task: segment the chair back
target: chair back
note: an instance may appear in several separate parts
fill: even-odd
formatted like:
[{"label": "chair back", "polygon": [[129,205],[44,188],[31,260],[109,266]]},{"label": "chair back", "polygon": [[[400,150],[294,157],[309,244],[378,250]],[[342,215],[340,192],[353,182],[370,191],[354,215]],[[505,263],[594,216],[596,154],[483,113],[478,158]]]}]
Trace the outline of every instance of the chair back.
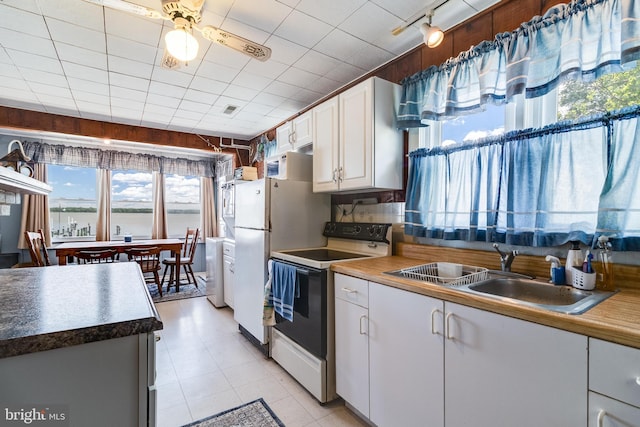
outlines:
[{"label": "chair back", "polygon": [[128,257],[129,261],[134,261],[138,263],[143,273],[151,273],[160,270],[160,259],[159,255],[162,250],[158,247],[144,247],[140,248],[131,248],[124,251]]},{"label": "chair back", "polygon": [[25,239],[28,244],[31,259],[33,266],[43,267],[51,265],[47,250],[43,231],[41,229],[36,232],[25,231],[24,233]]},{"label": "chair back", "polygon": [[199,229],[197,228],[193,229],[189,228],[188,227],[183,248],[183,253],[182,258],[189,258],[189,262],[193,262],[194,255],[196,250],[199,236]]},{"label": "chair back", "polygon": [[111,263],[116,261],[117,250],[113,249],[105,249],[103,250],[83,250],[75,252],[75,257],[77,258],[78,264],[88,264]]}]

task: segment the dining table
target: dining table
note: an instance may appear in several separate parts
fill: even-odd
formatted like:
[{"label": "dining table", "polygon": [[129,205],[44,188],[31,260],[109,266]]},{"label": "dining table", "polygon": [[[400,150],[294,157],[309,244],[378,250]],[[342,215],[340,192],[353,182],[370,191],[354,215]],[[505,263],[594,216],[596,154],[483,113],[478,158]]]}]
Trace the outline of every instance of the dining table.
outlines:
[{"label": "dining table", "polygon": [[90,251],[110,249],[115,249],[119,254],[133,248],[148,247],[158,247],[163,251],[171,251],[171,256],[176,258],[176,271],[175,275],[176,285],[176,292],[180,291],[180,259],[183,243],[181,239],[173,238],[175,239],[156,239],[136,240],[126,241],[122,240],[100,241],[86,241],[64,242],[52,248],[55,252],[58,259],[58,265],[67,265],[67,257],[74,256],[79,251]]}]

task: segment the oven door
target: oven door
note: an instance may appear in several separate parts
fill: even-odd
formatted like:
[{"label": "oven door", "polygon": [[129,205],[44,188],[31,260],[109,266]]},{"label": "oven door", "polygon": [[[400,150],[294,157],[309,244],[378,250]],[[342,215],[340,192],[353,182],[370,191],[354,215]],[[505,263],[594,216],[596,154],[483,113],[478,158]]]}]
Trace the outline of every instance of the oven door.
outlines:
[{"label": "oven door", "polygon": [[277,260],[296,267],[296,274],[300,290],[299,294],[294,300],[293,309],[294,307],[293,322],[288,321],[276,313],[276,323],[275,328],[314,355],[322,359],[326,358],[327,346],[327,270],[313,268],[280,260]]}]

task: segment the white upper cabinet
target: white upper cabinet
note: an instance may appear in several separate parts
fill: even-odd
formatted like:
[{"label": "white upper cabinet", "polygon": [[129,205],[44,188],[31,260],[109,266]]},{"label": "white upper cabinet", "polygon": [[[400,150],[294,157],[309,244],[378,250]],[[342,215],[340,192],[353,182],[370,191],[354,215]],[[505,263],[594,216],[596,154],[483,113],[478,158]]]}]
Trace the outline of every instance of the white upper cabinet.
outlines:
[{"label": "white upper cabinet", "polygon": [[322,192],[397,189],[402,189],[402,165],[403,147],[402,132],[396,129],[395,111],[400,95],[400,85],[374,77],[355,86],[319,105],[313,109],[313,131],[314,175],[313,192]]},{"label": "white upper cabinet", "polygon": [[277,155],[288,151],[295,151],[302,147],[312,143],[313,116],[310,110],[294,119],[285,123],[276,129],[277,151]]}]

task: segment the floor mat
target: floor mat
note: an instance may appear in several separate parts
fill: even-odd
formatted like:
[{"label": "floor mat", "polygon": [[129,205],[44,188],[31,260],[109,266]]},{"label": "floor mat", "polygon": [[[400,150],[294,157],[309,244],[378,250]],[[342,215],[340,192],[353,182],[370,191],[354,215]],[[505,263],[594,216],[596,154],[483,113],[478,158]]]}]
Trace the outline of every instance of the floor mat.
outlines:
[{"label": "floor mat", "polygon": [[256,400],[195,422],[188,424],[182,427],[279,427],[284,427],[284,425],[262,398]]}]

